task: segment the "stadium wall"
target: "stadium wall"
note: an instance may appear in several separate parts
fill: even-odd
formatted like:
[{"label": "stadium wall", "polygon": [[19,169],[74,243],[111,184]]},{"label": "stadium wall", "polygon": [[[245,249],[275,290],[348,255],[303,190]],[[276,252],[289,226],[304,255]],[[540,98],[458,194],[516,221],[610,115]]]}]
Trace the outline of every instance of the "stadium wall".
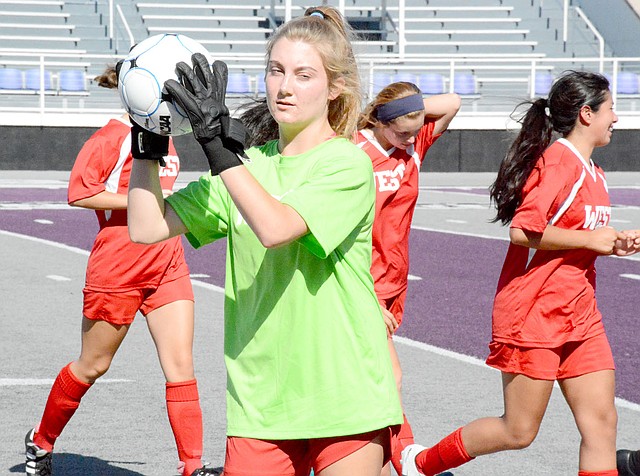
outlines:
[{"label": "stadium wall", "polygon": [[[86,127],[9,126],[0,126],[0,170],[45,170],[70,171],[76,156],[84,143],[98,128]],[[496,172],[500,162],[516,132],[515,130],[449,130],[431,147],[422,171],[447,172]],[[607,147],[596,149],[593,159],[607,171],[640,171],[640,161],[637,154],[640,149],[640,135],[637,130],[616,130],[611,143]],[[191,135],[175,137],[176,148],[182,159],[182,170],[187,171],[207,170],[207,164],[198,144]]]}]

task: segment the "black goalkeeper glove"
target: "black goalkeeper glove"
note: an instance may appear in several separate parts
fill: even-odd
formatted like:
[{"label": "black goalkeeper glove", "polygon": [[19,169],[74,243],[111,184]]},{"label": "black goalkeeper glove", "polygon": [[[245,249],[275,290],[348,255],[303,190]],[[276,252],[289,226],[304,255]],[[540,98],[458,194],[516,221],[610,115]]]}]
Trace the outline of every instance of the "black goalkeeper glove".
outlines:
[{"label": "black goalkeeper glove", "polygon": [[211,68],[205,56],[196,52],[192,57],[193,69],[185,63],[180,61],[176,66],[176,71],[179,81],[169,80],[165,81],[165,88],[177,106],[181,108],[187,115],[190,121],[194,136],[201,145],[209,163],[212,175],[216,175],[229,168],[242,165],[242,161],[239,156],[244,156],[244,150],[246,142],[246,130],[243,124],[238,120],[230,118],[228,109],[225,104],[225,99],[228,73],[226,63],[216,60]]},{"label": "black goalkeeper glove", "polygon": [[151,160],[158,161],[161,166],[165,168],[166,164],[164,157],[168,155],[169,141],[169,137],[153,133],[145,129],[131,119],[130,121],[132,125],[131,132],[131,152],[134,159]]}]

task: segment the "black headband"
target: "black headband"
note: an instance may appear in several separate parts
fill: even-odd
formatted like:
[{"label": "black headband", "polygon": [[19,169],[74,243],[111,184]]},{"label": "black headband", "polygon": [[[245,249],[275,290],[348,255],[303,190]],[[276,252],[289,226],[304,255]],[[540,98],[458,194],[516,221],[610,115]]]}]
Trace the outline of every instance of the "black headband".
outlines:
[{"label": "black headband", "polygon": [[388,123],[392,120],[410,113],[424,110],[424,103],[421,94],[414,94],[412,95],[403,97],[377,106],[376,111],[376,116],[378,120],[384,123]]}]

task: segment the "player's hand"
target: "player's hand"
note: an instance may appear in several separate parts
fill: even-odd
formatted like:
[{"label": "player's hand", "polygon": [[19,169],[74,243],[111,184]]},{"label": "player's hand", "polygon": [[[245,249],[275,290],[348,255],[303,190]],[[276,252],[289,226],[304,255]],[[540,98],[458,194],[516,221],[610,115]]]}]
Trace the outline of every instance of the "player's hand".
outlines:
[{"label": "player's hand", "polygon": [[614,250],[614,254],[618,256],[628,256],[634,254],[640,250],[640,230],[626,230],[618,233],[618,238],[616,242]]},{"label": "player's hand", "polygon": [[145,129],[131,119],[132,128],[131,129],[131,152],[134,159],[151,160],[158,161],[162,167],[166,166],[164,157],[168,155],[169,137],[153,133]]},{"label": "player's hand", "polygon": [[165,81],[165,87],[177,106],[184,110],[188,117],[192,126],[194,136],[201,145],[206,154],[213,176],[229,168],[243,164],[238,155],[243,155],[246,142],[246,130],[240,121],[230,118],[228,109],[225,104],[225,99],[228,73],[226,63],[216,60],[211,68],[205,56],[196,52],[192,57],[192,68],[182,61],[176,65],[176,72],[180,82],[173,80]]},{"label": "player's hand", "polygon": [[605,255],[610,255],[614,253],[616,243],[619,238],[619,233],[613,227],[607,226],[597,228],[589,233],[589,242],[587,248],[600,254]]},{"label": "player's hand", "polygon": [[205,56],[200,53],[195,53],[192,57],[193,68],[183,62],[179,62],[176,66],[176,72],[179,82],[172,79],[165,81],[165,88],[176,104],[188,115],[196,140],[206,143],[214,138],[223,134],[223,123],[229,119],[229,112],[225,104],[226,87],[228,74],[226,63],[216,60],[211,68]]},{"label": "player's hand", "polygon": [[399,325],[394,315],[387,309],[381,305],[381,309],[383,316],[384,321],[387,329],[387,333],[388,337],[392,336],[398,327]]}]

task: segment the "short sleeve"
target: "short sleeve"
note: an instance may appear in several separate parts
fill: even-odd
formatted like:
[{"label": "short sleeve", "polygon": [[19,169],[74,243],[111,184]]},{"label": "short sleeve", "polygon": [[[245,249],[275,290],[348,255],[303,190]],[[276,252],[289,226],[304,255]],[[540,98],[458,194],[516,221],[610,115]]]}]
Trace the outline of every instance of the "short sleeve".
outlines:
[{"label": "short sleeve", "polygon": [[298,240],[318,257],[325,258],[348,237],[375,207],[375,192],[373,180],[373,169],[371,161],[361,149],[345,141],[341,147],[335,147],[328,151],[332,156],[318,162],[305,183],[283,197],[280,202],[287,204],[296,210],[306,222],[310,233]]},{"label": "short sleeve", "polygon": [[433,134],[435,127],[435,121],[428,121],[420,130],[415,140],[415,150],[418,155],[421,165],[424,160],[425,155],[429,149],[437,139],[441,137],[442,133],[434,135]]},{"label": "short sleeve", "polygon": [[115,137],[111,137],[100,134],[95,134],[87,140],[78,154],[70,175],[67,199],[69,203],[96,195],[106,189],[105,182],[115,166],[120,153],[120,147],[122,140],[117,141]]},{"label": "short sleeve", "polygon": [[189,230],[185,237],[195,249],[226,236],[229,228],[229,211],[231,200],[219,177],[213,177],[208,174],[202,176],[198,181],[192,182],[182,189],[169,196],[166,200]]},{"label": "short sleeve", "polygon": [[543,233],[548,224],[570,192],[570,188],[573,183],[570,170],[558,164],[550,165],[544,165],[541,159],[531,173],[524,186],[522,202],[516,211],[510,227],[539,233]]}]

